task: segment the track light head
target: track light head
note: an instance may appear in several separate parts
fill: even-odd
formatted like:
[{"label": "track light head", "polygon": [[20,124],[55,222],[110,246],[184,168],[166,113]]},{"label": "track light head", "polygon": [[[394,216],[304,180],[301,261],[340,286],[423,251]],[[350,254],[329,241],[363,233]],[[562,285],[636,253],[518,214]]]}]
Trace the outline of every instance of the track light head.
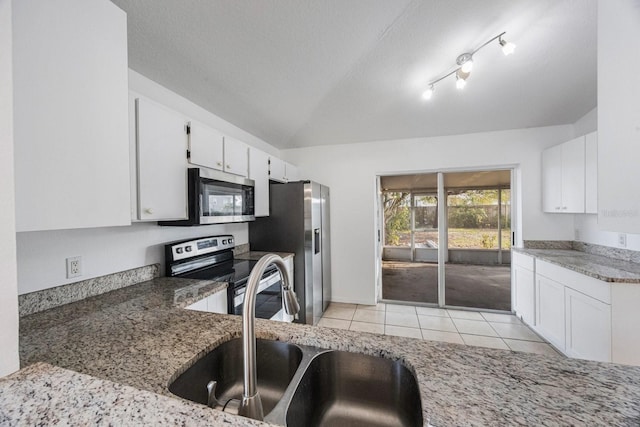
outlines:
[{"label": "track light head", "polygon": [[457,65],[459,65],[464,73],[470,73],[473,67],[473,57],[471,53],[464,53],[460,55],[459,55],[456,60]]},{"label": "track light head", "polygon": [[433,94],[435,89],[433,84],[431,84],[428,89],[424,91],[422,95],[423,99],[428,100],[432,98]]},{"label": "track light head", "polygon": [[516,45],[512,43],[505,41],[500,35],[499,39],[499,43],[503,52],[505,56],[509,55],[513,53],[516,47]]}]

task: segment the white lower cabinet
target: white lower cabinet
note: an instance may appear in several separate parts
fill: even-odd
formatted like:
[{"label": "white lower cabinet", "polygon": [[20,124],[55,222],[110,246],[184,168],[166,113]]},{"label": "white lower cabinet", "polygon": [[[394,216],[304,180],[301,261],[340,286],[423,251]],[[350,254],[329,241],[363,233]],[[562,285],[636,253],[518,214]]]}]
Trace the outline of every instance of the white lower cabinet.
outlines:
[{"label": "white lower cabinet", "polygon": [[565,292],[565,318],[566,328],[565,353],[571,357],[602,361],[611,361],[611,306],[591,297],[566,287]]},{"label": "white lower cabinet", "polygon": [[226,290],[223,290],[211,295],[196,302],[186,307],[188,309],[198,311],[217,313],[223,314],[227,314],[227,294]]},{"label": "white lower cabinet", "polygon": [[[640,324],[640,312],[637,308],[637,303],[640,299],[640,286],[636,283],[606,282],[537,258],[514,252],[512,256],[512,286],[514,310],[520,317],[540,335],[560,351],[570,357],[640,366],[640,341],[636,326]],[[533,322],[528,321],[528,310],[533,310],[535,317]],[[528,288],[532,280],[535,284],[534,290]]]},{"label": "white lower cabinet", "polygon": [[534,329],[552,344],[561,351],[565,351],[565,314],[564,291],[564,285],[541,275],[536,275],[536,323]]},{"label": "white lower cabinet", "polygon": [[512,253],[512,262],[513,292],[514,292],[513,299],[515,314],[522,319],[525,323],[531,326],[535,326],[535,295],[534,258],[518,253]]}]

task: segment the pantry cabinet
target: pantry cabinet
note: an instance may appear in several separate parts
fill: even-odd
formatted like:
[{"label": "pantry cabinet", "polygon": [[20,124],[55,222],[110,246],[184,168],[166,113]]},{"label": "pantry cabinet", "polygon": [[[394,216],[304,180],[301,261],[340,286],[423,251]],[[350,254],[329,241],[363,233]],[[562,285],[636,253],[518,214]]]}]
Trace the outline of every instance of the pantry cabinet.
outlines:
[{"label": "pantry cabinet", "polygon": [[581,136],[565,143],[544,150],[542,156],[542,171],[543,211],[557,213],[585,213],[585,137]]},{"label": "pantry cabinet", "polygon": [[187,167],[186,152],[187,146],[186,119],[180,114],[152,101],[138,97],[135,101],[136,115],[136,158],[137,196],[137,209],[136,219],[143,221],[153,221],[179,219],[187,219]]},{"label": "pantry cabinet", "polygon": [[16,231],[31,231],[129,225],[131,221],[128,124],[127,16],[124,12],[108,0],[22,0],[12,2],[15,178]]}]

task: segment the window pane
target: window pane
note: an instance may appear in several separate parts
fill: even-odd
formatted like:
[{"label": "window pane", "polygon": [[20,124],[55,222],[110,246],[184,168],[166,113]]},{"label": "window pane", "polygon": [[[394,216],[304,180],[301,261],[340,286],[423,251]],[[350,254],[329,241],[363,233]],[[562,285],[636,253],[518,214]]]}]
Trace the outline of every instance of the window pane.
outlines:
[{"label": "window pane", "polygon": [[415,232],[415,247],[438,248],[438,214],[437,197],[429,195],[415,195],[414,200]]},{"label": "window pane", "polygon": [[448,224],[449,248],[478,249],[498,249],[498,217],[499,213],[498,198],[498,189],[494,190],[462,190],[448,196]]},{"label": "window pane", "polygon": [[399,192],[385,192],[383,195],[384,217],[385,225],[385,246],[391,246],[410,247],[411,241],[411,224],[410,197],[409,193]]}]

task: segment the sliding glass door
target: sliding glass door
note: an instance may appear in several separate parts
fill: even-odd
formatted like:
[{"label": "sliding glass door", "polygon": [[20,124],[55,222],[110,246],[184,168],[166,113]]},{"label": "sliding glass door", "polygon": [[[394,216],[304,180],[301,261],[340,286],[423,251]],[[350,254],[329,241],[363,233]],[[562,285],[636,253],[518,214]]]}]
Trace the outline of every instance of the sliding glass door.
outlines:
[{"label": "sliding glass door", "polygon": [[381,295],[384,300],[408,302],[453,307],[479,308],[510,311],[511,181],[511,170],[456,172],[380,177],[382,220],[384,228],[382,247],[382,272]]}]

